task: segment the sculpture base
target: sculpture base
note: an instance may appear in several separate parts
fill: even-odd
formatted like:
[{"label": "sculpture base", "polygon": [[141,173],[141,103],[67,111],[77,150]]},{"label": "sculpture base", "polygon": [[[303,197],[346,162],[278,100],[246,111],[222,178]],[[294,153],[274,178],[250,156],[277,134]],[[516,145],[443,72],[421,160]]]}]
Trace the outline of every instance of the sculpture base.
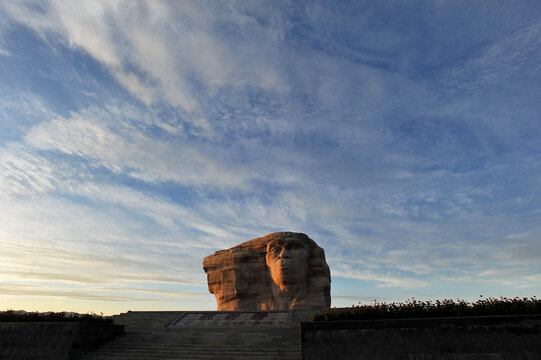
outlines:
[{"label": "sculpture base", "polygon": [[184,312],[175,320],[166,327],[171,328],[204,327],[228,327],[251,326],[298,326],[298,321],[294,320],[295,310],[283,311],[188,311]]}]

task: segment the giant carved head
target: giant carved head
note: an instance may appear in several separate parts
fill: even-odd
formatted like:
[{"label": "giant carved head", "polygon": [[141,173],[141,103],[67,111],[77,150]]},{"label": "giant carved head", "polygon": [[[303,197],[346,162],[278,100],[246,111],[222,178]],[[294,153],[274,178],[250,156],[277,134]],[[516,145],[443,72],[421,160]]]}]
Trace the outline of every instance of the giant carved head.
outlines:
[{"label": "giant carved head", "polygon": [[251,310],[301,308],[315,308],[322,309],[330,307],[330,272],[326,262],[323,249],[305,234],[289,232],[279,232],[245,242],[227,250],[219,251],[205,258],[203,263],[208,281],[209,291],[215,294],[218,305],[218,310]]}]

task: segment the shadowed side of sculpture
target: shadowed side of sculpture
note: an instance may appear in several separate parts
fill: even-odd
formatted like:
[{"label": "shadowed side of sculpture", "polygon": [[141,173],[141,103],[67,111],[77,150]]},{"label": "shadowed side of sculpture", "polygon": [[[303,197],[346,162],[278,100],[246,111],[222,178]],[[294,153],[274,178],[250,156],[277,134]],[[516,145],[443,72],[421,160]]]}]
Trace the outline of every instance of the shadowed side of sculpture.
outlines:
[{"label": "shadowed side of sculpture", "polygon": [[325,259],[324,250],[305,234],[289,232],[278,232],[248,241],[226,250],[219,251],[204,258],[203,265],[207,278],[209,291],[216,296],[217,306],[217,311],[234,310],[271,310],[304,309],[325,309],[330,307],[330,271]]}]

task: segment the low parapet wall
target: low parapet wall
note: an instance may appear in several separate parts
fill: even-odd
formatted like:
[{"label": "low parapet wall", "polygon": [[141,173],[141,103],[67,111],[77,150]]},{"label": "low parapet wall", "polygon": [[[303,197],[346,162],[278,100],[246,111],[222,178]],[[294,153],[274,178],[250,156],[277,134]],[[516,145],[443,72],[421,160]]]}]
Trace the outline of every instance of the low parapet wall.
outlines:
[{"label": "low parapet wall", "polygon": [[123,333],[124,327],[120,325],[92,323],[62,322],[0,322],[0,359],[7,360],[42,359],[55,359],[59,360],[78,359],[92,349]]},{"label": "low parapet wall", "polygon": [[381,320],[314,322],[301,324],[302,348],[303,359],[355,359],[372,360],[389,359],[441,360],[506,359],[536,360],[541,359],[541,315],[530,315],[526,316],[493,316],[448,318]]}]

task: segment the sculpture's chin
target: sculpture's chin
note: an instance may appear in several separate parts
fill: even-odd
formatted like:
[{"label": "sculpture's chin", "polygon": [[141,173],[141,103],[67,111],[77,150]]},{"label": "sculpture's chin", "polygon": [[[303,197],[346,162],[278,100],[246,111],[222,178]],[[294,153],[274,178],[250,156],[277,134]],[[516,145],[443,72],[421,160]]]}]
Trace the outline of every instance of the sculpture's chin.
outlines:
[{"label": "sculpture's chin", "polygon": [[275,271],[280,274],[281,274],[281,276],[285,278],[290,277],[296,273],[297,272],[295,268],[288,266],[279,266]]},{"label": "sculpture's chin", "polygon": [[284,287],[297,286],[303,281],[299,279],[298,274],[293,272],[294,273],[282,273],[279,275],[275,277],[273,277],[275,284],[279,286],[283,290],[285,290]]}]

